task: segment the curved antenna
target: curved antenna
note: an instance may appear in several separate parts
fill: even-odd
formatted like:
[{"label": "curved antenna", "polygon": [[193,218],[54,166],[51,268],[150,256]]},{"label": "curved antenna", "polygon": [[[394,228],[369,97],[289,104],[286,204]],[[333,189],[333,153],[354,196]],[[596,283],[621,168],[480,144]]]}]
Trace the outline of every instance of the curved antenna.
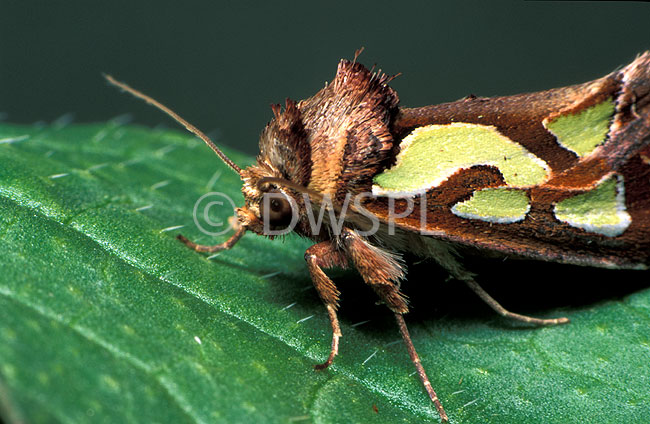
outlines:
[{"label": "curved antenna", "polygon": [[171,117],[176,121],[184,126],[188,130],[204,141],[219,157],[222,161],[241,176],[242,169],[238,166],[229,158],[214,144],[210,138],[197,128],[181,117],[176,113],[164,105],[152,98],[137,90],[132,88],[126,84],[115,80],[111,75],[103,74],[107,81],[113,85],[118,87],[138,98],[157,108]]}]

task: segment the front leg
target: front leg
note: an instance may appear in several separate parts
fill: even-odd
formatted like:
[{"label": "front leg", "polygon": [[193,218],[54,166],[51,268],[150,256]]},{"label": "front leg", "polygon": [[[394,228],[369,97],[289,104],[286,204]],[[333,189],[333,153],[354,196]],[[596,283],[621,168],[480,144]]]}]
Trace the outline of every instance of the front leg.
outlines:
[{"label": "front leg", "polygon": [[332,362],[338,352],[339,340],[342,335],[339,324],[336,311],[337,311],[339,298],[340,293],[333,282],[324,272],[322,268],[330,268],[336,266],[343,268],[347,268],[347,260],[344,254],[338,250],[336,244],[330,240],[313,245],[305,251],[305,258],[314,285],[319,295],[327,309],[332,329],[332,341],[330,354],[327,360],[321,364],[315,365],[315,369],[319,370],[327,368]]},{"label": "front leg", "polygon": [[178,234],[177,239],[192,249],[198,252],[202,252],[213,253],[232,248],[241,238],[247,230],[246,226],[241,224],[235,217],[230,217],[229,222],[235,231],[235,232],[230,238],[221,244],[213,245],[203,245],[195,243],[191,241],[182,235]]}]

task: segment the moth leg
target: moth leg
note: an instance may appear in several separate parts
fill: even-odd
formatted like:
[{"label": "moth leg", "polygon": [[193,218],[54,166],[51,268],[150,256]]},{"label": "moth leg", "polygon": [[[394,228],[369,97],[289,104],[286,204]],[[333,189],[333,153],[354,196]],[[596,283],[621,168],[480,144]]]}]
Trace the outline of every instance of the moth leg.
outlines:
[{"label": "moth leg", "polygon": [[499,314],[505,317],[519,321],[539,325],[554,325],[568,323],[569,319],[565,317],[550,319],[542,319],[514,313],[509,311],[502,306],[483,289],[474,279],[465,277],[463,280],[467,286],[471,289],[489,306]]},{"label": "moth leg", "polygon": [[406,299],[399,290],[399,282],[404,276],[403,268],[396,257],[370,244],[355,232],[351,230],[344,230],[342,237],[348,251],[349,256],[367,284],[369,284],[395,314],[400,333],[403,339],[410,357],[416,369],[420,379],[443,422],[448,422],[448,417],[431,384],[413,344],[405,322],[403,316],[409,310]]},{"label": "moth leg", "polygon": [[439,400],[437,395],[431,384],[425,371],[421,363],[419,356],[416,351],[411,339],[405,322],[402,313],[395,313],[396,318],[400,332],[405,343],[410,357],[415,366],[420,379],[424,386],[430,398],[437,410],[443,423],[448,421],[448,417],[442,405]]},{"label": "moth leg", "polygon": [[409,311],[406,298],[400,291],[400,281],[405,275],[403,267],[400,263],[398,257],[371,244],[352,230],[345,228],[342,232],[342,240],[346,248],[348,255],[366,283],[371,287],[394,313],[405,313]]},{"label": "moth leg", "polygon": [[235,220],[235,225],[236,231],[229,239],[222,243],[215,245],[205,245],[197,244],[191,241],[185,237],[179,234],[176,238],[190,248],[198,252],[204,252],[213,253],[232,248],[239,240],[243,236],[246,231],[246,227],[238,224]]},{"label": "moth leg", "polygon": [[425,247],[429,252],[429,256],[436,258],[436,261],[448,271],[450,275],[457,279],[462,281],[484,301],[489,306],[500,315],[508,318],[537,325],[553,325],[566,323],[570,320],[565,317],[550,319],[542,319],[523,315],[511,312],[506,309],[502,306],[483,289],[473,278],[473,274],[467,271],[458,261],[450,249],[441,243],[437,243],[429,242]]},{"label": "moth leg", "polygon": [[315,365],[314,368],[320,370],[327,368],[332,362],[334,358],[338,353],[339,340],[342,335],[337,316],[337,312],[339,297],[340,293],[333,282],[324,272],[322,268],[330,268],[336,266],[343,268],[347,267],[347,260],[344,254],[336,248],[336,244],[329,241],[325,241],[314,245],[307,249],[305,253],[305,258],[314,285],[321,299],[326,306],[332,329],[332,341],[330,353],[327,359],[324,363]]}]

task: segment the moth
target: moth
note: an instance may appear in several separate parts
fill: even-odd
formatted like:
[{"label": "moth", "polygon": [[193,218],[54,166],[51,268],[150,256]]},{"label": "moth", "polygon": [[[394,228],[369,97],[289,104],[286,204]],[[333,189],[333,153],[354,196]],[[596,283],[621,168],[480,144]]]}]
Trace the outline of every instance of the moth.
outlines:
[{"label": "moth", "polygon": [[[233,247],[246,231],[271,237],[290,230],[315,242],[304,255],[314,285],[326,308],[332,328],[331,350],[327,359],[315,369],[327,368],[338,353],[341,330],[337,316],[340,291],[324,271],[331,267],[356,268],[363,279],[394,314],[407,351],[428,394],[443,422],[449,420],[420,362],[403,317],[410,309],[400,287],[407,268],[401,256],[406,253],[434,260],[454,278],[465,283],[496,312],[505,317],[537,325],[551,325],[569,322],[567,318],[542,319],[517,314],[504,308],[478,285],[473,274],[464,267],[461,259],[466,249],[527,259],[620,269],[647,269],[650,262],[650,51],[638,56],[631,64],[599,79],[587,83],[528,94],[489,98],[470,96],[454,102],[417,108],[400,107],[398,95],[388,84],[394,77],[369,70],[357,61],[358,51],[353,60],[340,60],[334,80],[308,99],[272,105],[273,118],[261,132],[258,162],[244,170],[235,164],[203,133],[156,100],[106,75],[111,83],[162,110],[204,141],[242,179],[245,204],[236,210],[235,232],[228,240],[213,246],[195,244],[181,235],[177,238],[198,252],[215,252]],[[323,217],[320,227],[313,226],[315,213]]]}]

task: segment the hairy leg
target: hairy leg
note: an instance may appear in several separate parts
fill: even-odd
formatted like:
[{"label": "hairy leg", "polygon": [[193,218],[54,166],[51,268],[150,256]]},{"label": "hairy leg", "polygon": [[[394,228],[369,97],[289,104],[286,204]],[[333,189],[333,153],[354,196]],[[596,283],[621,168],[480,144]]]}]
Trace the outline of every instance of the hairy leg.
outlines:
[{"label": "hairy leg", "polygon": [[408,312],[408,306],[405,298],[399,290],[399,281],[404,275],[403,268],[395,256],[371,244],[352,230],[348,230],[343,233],[343,241],[347,248],[349,257],[364,279],[375,291],[395,314],[400,333],[420,379],[426,391],[437,410],[443,422],[448,422],[448,417],[431,384],[415,349],[403,317],[404,313]]},{"label": "hairy leg", "polygon": [[334,358],[338,353],[339,340],[342,335],[336,313],[340,294],[332,280],[325,273],[322,268],[330,268],[336,266],[343,268],[347,268],[347,260],[344,253],[337,249],[336,244],[330,241],[326,241],[314,245],[307,249],[305,253],[305,258],[314,285],[320,297],[327,309],[332,329],[332,342],[329,356],[325,362],[314,366],[317,370],[324,369],[331,365]]},{"label": "hairy leg", "polygon": [[179,240],[190,248],[199,252],[204,252],[213,253],[232,248],[239,240],[243,236],[246,231],[246,227],[242,226],[238,226],[235,232],[229,239],[224,242],[220,244],[214,245],[205,245],[197,244],[191,241],[182,235],[178,235],[177,238]]},{"label": "hairy leg", "polygon": [[345,229],[342,233],[342,239],[347,251],[348,256],[365,281],[380,297],[393,312],[404,313],[408,311],[408,307],[406,299],[399,290],[400,286],[399,282],[405,276],[403,268],[396,256],[371,244],[353,230]]},{"label": "hairy leg", "polygon": [[424,369],[410,337],[407,327],[402,314],[398,313],[394,313],[396,318],[400,332],[407,348],[410,358],[415,366],[420,379],[424,386],[426,391],[437,410],[443,423],[448,421],[448,417],[432,386]]}]

